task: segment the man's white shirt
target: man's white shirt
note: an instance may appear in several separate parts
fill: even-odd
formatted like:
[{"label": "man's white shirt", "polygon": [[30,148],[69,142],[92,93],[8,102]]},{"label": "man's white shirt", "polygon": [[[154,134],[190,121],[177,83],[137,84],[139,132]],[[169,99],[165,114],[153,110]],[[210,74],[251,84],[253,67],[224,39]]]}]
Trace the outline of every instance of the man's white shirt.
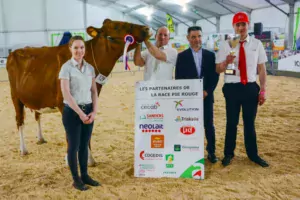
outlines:
[{"label": "man's white shirt", "polygon": [[[264,63],[268,61],[265,50],[264,49],[262,43],[258,39],[251,37],[248,35],[244,44],[245,53],[246,57],[246,62],[247,74],[248,82],[255,82],[257,78],[257,65],[260,64]],[[236,83],[240,82],[240,73],[238,69],[240,44],[239,44],[234,48],[236,59],[235,57],[234,62],[236,69],[236,75],[224,75],[224,79],[225,83]],[[231,50],[228,41],[224,41],[222,42],[221,42],[219,50],[216,55],[216,64],[223,63],[226,59],[227,55],[229,55]]]},{"label": "man's white shirt", "polygon": [[143,59],[145,62],[144,75],[144,79],[145,81],[156,80],[172,80],[173,72],[174,68],[176,64],[177,56],[178,54],[176,49],[169,47],[167,45],[165,46],[158,48],[166,54],[166,63],[165,61],[161,61],[152,56],[148,50],[148,49],[142,52],[141,55]]}]

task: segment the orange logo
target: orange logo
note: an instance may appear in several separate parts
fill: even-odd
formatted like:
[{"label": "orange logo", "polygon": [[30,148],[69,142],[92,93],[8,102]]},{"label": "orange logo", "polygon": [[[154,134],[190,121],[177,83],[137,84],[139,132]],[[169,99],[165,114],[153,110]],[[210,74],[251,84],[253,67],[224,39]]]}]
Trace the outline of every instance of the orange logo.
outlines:
[{"label": "orange logo", "polygon": [[151,148],[164,148],[164,135],[151,135]]}]

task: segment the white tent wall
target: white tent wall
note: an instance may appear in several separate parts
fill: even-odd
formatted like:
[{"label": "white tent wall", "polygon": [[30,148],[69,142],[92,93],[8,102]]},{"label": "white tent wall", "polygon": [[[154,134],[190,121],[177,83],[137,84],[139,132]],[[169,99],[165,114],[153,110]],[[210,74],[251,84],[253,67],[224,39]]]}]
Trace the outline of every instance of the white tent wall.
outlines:
[{"label": "white tent wall", "polygon": [[84,27],[84,17],[83,19],[84,11],[83,2],[71,0],[46,0],[47,18],[47,28],[51,30],[60,30],[79,29],[83,29]]},{"label": "white tent wall", "polygon": [[[200,20],[199,19],[196,23],[197,26],[201,26],[203,32],[206,33],[216,33],[217,29],[216,30],[216,26],[209,22],[210,21],[212,22],[216,24],[216,18],[214,17],[210,18],[209,18],[206,20],[205,19]],[[208,20],[210,20],[208,21],[207,21]]]},{"label": "white tent wall", "polygon": [[[123,13],[123,17],[122,21],[125,21],[130,22],[135,24],[144,25],[146,24],[142,23],[138,20],[127,15],[124,15]],[[149,26],[151,27],[150,24]]]},{"label": "white tent wall", "polygon": [[122,13],[112,9],[108,8],[102,8],[102,9],[98,7],[90,5],[87,5],[87,25],[89,26],[93,26],[99,28],[102,26],[103,21],[107,18],[114,20],[121,21],[123,20],[123,15]]},{"label": "white tent wall", "polygon": [[39,0],[28,0],[24,1],[20,0],[2,0],[3,2],[3,9],[6,22],[6,27],[7,31],[11,31],[40,30],[44,28],[44,24],[43,9],[43,1]]},{"label": "white tent wall", "polygon": [[[0,31],[1,33],[4,29],[3,18],[4,13],[2,12],[4,12],[2,4],[2,0],[0,0]],[[1,36],[0,39],[1,40]],[[0,43],[1,45],[1,42]]]},{"label": "white tent wall", "polygon": [[177,36],[183,36],[185,37],[187,32],[188,26],[186,25],[193,26],[193,23],[191,22],[186,22],[186,24],[180,23],[178,24],[177,29],[178,27]]},{"label": "white tent wall", "polygon": [[3,11],[5,11],[1,8],[3,8],[2,3],[2,1],[0,0],[0,57],[4,57],[5,55],[5,48],[4,50],[5,44],[5,34],[3,33],[4,29],[4,25],[3,20],[4,20],[3,15],[4,15]]},{"label": "white tent wall", "polygon": [[[52,33],[62,33],[66,31],[75,32],[80,32],[85,33],[84,20],[84,8],[85,10],[84,2],[75,0],[15,0],[0,0],[0,48],[6,47],[10,49],[20,48],[26,46],[50,46],[53,41]],[[90,26],[101,27],[104,19],[109,18],[113,20],[123,20],[139,24],[142,24],[129,16],[124,16],[124,14],[111,8],[103,8],[89,4],[86,4],[86,27]],[[57,43],[59,38],[56,38],[55,42]]]},{"label": "white tent wall", "polygon": [[220,32],[223,33],[223,32],[227,33],[231,33],[233,32],[232,23],[233,14],[229,14],[231,15],[227,15],[221,16],[220,21]]},{"label": "white tent wall", "polygon": [[[40,45],[45,45],[45,35],[42,31],[45,29],[44,24],[43,9],[41,9],[43,6],[43,1],[37,0],[20,1],[20,0],[3,0],[3,9],[5,28],[6,29],[2,31],[8,31],[5,34],[5,44],[0,44],[1,45],[13,48],[17,45],[25,46],[29,44]],[[35,5],[32,8],[31,5]]]},{"label": "white tent wall", "polygon": [[[274,7],[268,7],[270,8],[265,8],[253,10],[250,17],[251,22],[250,24],[250,28],[252,31],[255,23],[259,22],[263,23],[263,30],[271,30],[280,32],[282,31],[286,33],[286,37],[288,36],[289,20],[287,16],[283,13]],[[221,16],[220,21],[220,33],[232,33],[232,20],[233,14]],[[196,24],[202,27],[204,34],[213,33],[217,32],[216,26],[215,26],[206,20],[202,19],[198,20]],[[178,36],[180,36],[184,33],[185,36],[188,27],[180,23],[178,26]],[[289,5],[287,4],[277,6],[281,9],[288,13],[289,11]],[[296,13],[299,6],[300,8],[300,2],[296,2],[294,12]],[[213,17],[208,19],[214,23],[216,23],[216,19],[217,18]],[[295,16],[296,19],[296,14]],[[294,25],[295,27],[295,22]]]},{"label": "white tent wall", "polygon": [[[253,28],[255,23],[261,22],[263,25],[263,30],[273,30],[277,32],[281,32],[288,33],[289,23],[289,17],[277,9],[273,7],[269,7],[271,8],[268,8],[253,10],[251,14],[251,24]],[[288,13],[289,13],[289,6],[288,4],[284,4],[284,5],[277,6],[284,11]]]}]

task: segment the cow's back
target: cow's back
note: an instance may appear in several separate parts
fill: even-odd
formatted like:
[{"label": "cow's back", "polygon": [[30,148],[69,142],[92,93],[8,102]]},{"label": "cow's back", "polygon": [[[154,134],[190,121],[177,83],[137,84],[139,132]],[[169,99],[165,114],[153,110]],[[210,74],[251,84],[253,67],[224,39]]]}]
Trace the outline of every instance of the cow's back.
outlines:
[{"label": "cow's back", "polygon": [[56,47],[28,48],[16,50],[9,55],[7,62],[7,68],[11,91],[12,96],[19,99],[26,107],[33,109],[39,109],[47,107],[57,107],[58,102],[62,101],[62,97],[59,88],[58,74],[63,63],[67,61],[71,56],[69,51],[67,45]]}]

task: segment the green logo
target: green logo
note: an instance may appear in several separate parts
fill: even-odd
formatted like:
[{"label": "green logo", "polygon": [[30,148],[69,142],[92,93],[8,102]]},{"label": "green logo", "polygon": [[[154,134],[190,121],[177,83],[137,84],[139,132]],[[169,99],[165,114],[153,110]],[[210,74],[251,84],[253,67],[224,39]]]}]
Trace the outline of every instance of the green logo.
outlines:
[{"label": "green logo", "polygon": [[182,107],[183,105],[182,104],[183,100],[179,100],[181,101],[174,101],[175,103],[175,108],[179,107],[178,106]]},{"label": "green logo", "polygon": [[203,176],[203,170],[205,169],[200,167],[203,166],[204,168],[204,159],[205,158],[201,159],[196,162],[186,169],[180,176],[180,178],[188,178],[201,179],[202,174]]},{"label": "green logo", "polygon": [[180,152],[181,150],[181,145],[177,144],[175,144],[174,147],[174,151],[176,152]]},{"label": "green logo", "polygon": [[167,160],[166,168],[173,168],[174,166],[173,162],[174,160],[174,155],[172,154],[166,154],[165,157],[166,162]]}]

